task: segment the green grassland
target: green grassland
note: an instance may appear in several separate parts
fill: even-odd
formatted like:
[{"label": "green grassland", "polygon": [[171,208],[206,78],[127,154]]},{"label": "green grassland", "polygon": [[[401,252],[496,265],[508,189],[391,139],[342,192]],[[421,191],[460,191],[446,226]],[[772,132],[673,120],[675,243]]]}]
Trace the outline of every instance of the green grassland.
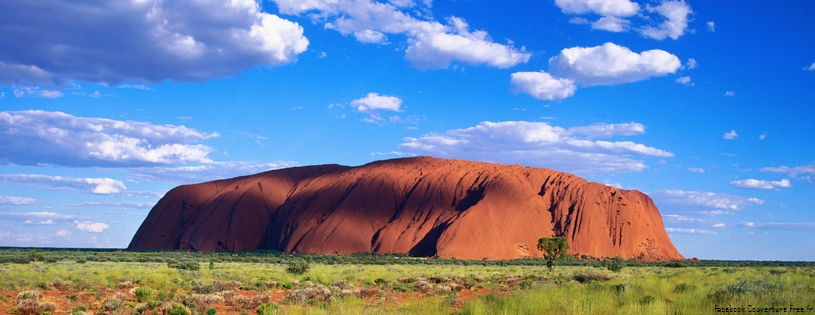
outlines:
[{"label": "green grassland", "polygon": [[[506,261],[425,259],[396,255],[305,256],[275,252],[219,253],[99,251],[77,250],[0,249],[0,310],[20,314],[174,314],[173,305],[195,314],[582,314],[712,314],[724,308],[742,308],[746,312],[797,311],[802,314],[815,314],[815,264],[782,262],[671,262],[646,264],[626,262],[627,266],[616,272],[609,261],[562,260],[550,271],[542,258]],[[308,265],[308,271],[293,270],[294,260]],[[34,302],[25,299],[37,294],[45,296]]]}]

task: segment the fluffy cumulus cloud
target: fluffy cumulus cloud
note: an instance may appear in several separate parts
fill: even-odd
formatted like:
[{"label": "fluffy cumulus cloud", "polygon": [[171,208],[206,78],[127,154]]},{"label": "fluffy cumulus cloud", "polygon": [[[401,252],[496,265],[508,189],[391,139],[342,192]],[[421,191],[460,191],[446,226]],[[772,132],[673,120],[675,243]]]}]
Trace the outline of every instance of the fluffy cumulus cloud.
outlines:
[{"label": "fluffy cumulus cloud", "polygon": [[676,40],[683,35],[688,26],[688,16],[693,13],[690,6],[682,0],[679,1],[664,1],[659,5],[655,7],[650,6],[646,6],[647,11],[653,13],[657,13],[662,16],[663,20],[658,26],[647,26],[641,31],[644,36],[659,40],[669,38]]},{"label": "fluffy cumulus cloud", "polygon": [[383,120],[379,112],[382,111],[390,111],[399,112],[402,102],[400,98],[393,96],[381,95],[372,92],[367,94],[365,97],[353,100],[351,103],[351,107],[358,111],[369,115],[371,121],[379,121]]},{"label": "fluffy cumulus cloud", "polygon": [[799,175],[815,176],[815,162],[812,162],[801,166],[793,167],[784,166],[774,167],[768,167],[760,169],[763,172],[770,172],[787,174],[788,176],[795,177]]},{"label": "fluffy cumulus cloud", "polygon": [[674,81],[676,82],[684,85],[693,86],[694,84],[689,76],[683,76],[678,78]]},{"label": "fluffy cumulus cloud", "polygon": [[67,86],[74,80],[115,85],[123,81],[161,82],[170,79],[180,81],[198,81],[235,74],[260,65],[273,66],[293,62],[308,46],[302,27],[295,23],[261,11],[259,2],[251,0],[235,0],[179,2],[158,0],[77,2],[60,0],[46,1],[9,0],[0,3],[0,26],[4,31],[0,41],[0,46],[13,48],[0,51],[0,85],[29,86]]},{"label": "fluffy cumulus cloud", "polygon": [[611,85],[639,81],[655,76],[660,76],[676,72],[682,65],[680,59],[676,56],[663,50],[656,49],[636,53],[625,47],[608,42],[600,46],[590,47],[574,47],[565,49],[559,54],[549,60],[550,72],[558,76],[571,79],[582,86],[605,85]]},{"label": "fluffy cumulus cloud", "polygon": [[447,19],[446,24],[412,15],[402,10],[403,7],[429,6],[431,1],[424,1],[420,4],[412,1],[399,1],[387,3],[365,0],[273,0],[278,6],[281,13],[295,15],[309,15],[316,21],[324,22],[325,28],[336,30],[345,35],[353,35],[359,42],[383,44],[387,39],[386,34],[402,35],[407,38],[406,58],[416,67],[425,68],[444,68],[455,62],[476,65],[486,65],[499,68],[508,68],[523,62],[527,62],[531,55],[522,48],[518,49],[510,45],[494,42],[486,31],[471,29],[464,19],[452,16]]},{"label": "fluffy cumulus cloud", "polygon": [[45,186],[60,189],[76,189],[96,194],[102,194],[104,195],[115,194],[127,189],[122,181],[109,178],[81,178],[45,175],[33,174],[0,174],[0,183],[25,183]]},{"label": "fluffy cumulus cloud", "polygon": [[623,16],[623,17],[635,15],[639,11],[640,7],[637,3],[626,0],[555,0],[555,4],[565,13],[574,14],[594,13],[599,15],[608,16]]},{"label": "fluffy cumulus cloud", "polygon": [[132,166],[186,163],[192,162],[205,163],[211,162],[207,155],[213,150],[207,146],[189,142],[217,137],[217,133],[207,134],[183,126],[165,125],[156,125],[145,122],[123,121],[100,118],[77,117],[61,112],[33,111],[19,111],[15,112],[0,112],[0,163],[26,165],[51,164],[73,166]]},{"label": "fluffy cumulus cloud", "polygon": [[603,17],[596,21],[591,23],[591,28],[596,29],[603,30],[611,32],[623,32],[627,31],[630,27],[630,21],[622,18],[611,16],[606,16],[608,17]]},{"label": "fluffy cumulus cloud", "polygon": [[551,168],[583,175],[608,174],[640,171],[647,168],[644,162],[632,156],[653,157],[673,157],[672,153],[645,145],[628,141],[593,140],[594,138],[624,136],[644,133],[644,126],[638,123],[620,124],[599,124],[569,128],[553,126],[543,122],[506,121],[504,122],[483,122],[474,127],[450,130],[442,134],[428,134],[418,138],[408,137],[399,147],[404,151],[411,154],[455,158],[462,158],[505,163],[517,163],[534,166]]},{"label": "fluffy cumulus cloud", "polygon": [[656,49],[636,53],[625,47],[608,42],[600,46],[588,47],[575,47],[564,49],[557,55],[549,59],[549,70],[551,74],[544,71],[534,72],[516,72],[511,75],[511,83],[514,90],[526,93],[539,100],[558,100],[572,96],[577,89],[576,85],[586,86],[611,85],[640,81],[653,77],[674,73],[683,66],[678,57],[665,51]]},{"label": "fluffy cumulus cloud", "polygon": [[746,179],[744,180],[738,180],[730,182],[730,186],[738,188],[747,189],[761,189],[768,190],[782,188],[788,188],[792,187],[789,179],[783,179],[779,181],[772,181],[752,179]]},{"label": "fluffy cumulus cloud", "polygon": [[558,100],[567,98],[573,96],[577,88],[573,80],[561,78],[556,78],[545,72],[542,71],[538,72],[516,72],[511,75],[511,84],[514,90],[528,94],[537,99],[542,100]]},{"label": "fluffy cumulus cloud", "polygon": [[743,210],[746,205],[760,205],[764,203],[764,200],[752,197],[745,197],[733,195],[700,191],[688,191],[676,189],[666,189],[650,193],[649,194],[657,204],[664,205],[660,208],[667,213],[689,213],[710,215],[731,214],[736,211]]},{"label": "fluffy cumulus cloud", "polygon": [[82,221],[75,220],[73,223],[76,224],[76,228],[81,231],[87,232],[100,233],[109,228],[110,227],[108,224],[100,222]]},{"label": "fluffy cumulus cloud", "polygon": [[[643,8],[638,3],[627,0],[555,0],[555,4],[563,13],[573,15],[588,15],[601,16],[595,21],[591,22],[587,19],[582,17],[571,18],[570,23],[575,24],[588,24],[593,29],[614,32],[627,32],[633,28],[646,37],[661,40],[666,38],[677,39],[684,34],[688,26],[688,16],[693,13],[692,8],[682,0],[678,1],[663,0],[657,6],[647,5]],[[632,27],[633,22],[630,18],[636,18],[636,27]]]},{"label": "fluffy cumulus cloud", "polygon": [[733,140],[739,137],[735,130],[731,130],[723,135],[723,139],[729,140]]}]

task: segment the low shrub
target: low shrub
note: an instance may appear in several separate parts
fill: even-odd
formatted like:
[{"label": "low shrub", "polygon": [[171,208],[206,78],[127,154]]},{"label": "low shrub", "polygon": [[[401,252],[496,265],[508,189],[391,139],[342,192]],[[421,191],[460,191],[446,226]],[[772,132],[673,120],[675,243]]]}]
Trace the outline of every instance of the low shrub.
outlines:
[{"label": "low shrub", "polygon": [[182,305],[178,304],[172,304],[171,306],[165,309],[165,313],[168,315],[189,315],[191,314],[190,310],[186,307]]},{"label": "low shrub", "polygon": [[271,303],[265,304],[261,304],[257,309],[257,314],[260,315],[274,315],[279,308],[279,305],[269,302]]},{"label": "low shrub", "polygon": [[148,301],[151,297],[152,291],[151,287],[141,286],[136,288],[135,287],[134,294],[138,302],[140,303]]},{"label": "low shrub", "polygon": [[296,258],[289,261],[288,266],[286,269],[286,272],[297,275],[301,275],[305,273],[310,269],[310,264],[305,260],[300,258]]}]

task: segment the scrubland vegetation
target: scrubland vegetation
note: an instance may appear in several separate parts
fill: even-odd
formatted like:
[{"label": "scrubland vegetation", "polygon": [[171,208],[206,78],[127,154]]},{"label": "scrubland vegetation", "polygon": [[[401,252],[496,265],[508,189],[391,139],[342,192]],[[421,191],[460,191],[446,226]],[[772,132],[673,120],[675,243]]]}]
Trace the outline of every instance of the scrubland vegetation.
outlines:
[{"label": "scrubland vegetation", "polygon": [[217,253],[97,251],[79,250],[3,249],[0,253],[0,313],[7,314],[403,314],[696,314],[716,313],[717,308],[743,307],[745,311],[795,307],[801,313],[815,315],[815,263],[767,262],[686,261],[644,264],[620,260],[592,261],[560,259],[550,271],[544,259],[528,259],[508,261],[425,259],[396,255],[307,256],[275,252]]}]

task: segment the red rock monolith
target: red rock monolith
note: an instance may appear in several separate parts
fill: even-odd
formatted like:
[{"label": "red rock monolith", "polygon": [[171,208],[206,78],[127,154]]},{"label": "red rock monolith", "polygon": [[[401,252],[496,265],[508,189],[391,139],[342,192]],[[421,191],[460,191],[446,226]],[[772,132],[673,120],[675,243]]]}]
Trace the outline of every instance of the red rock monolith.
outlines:
[{"label": "red rock monolith", "polygon": [[543,255],[536,247],[538,238],[556,235],[566,237],[571,248],[568,254],[598,258],[618,256],[644,261],[684,259],[671,242],[656,206],[648,196],[638,191],[618,189],[550,169],[426,157],[414,157],[373,162],[359,167],[332,165],[309,166],[275,170],[254,175],[178,187],[171,190],[154,206],[130,243],[129,249],[173,249],[207,251],[238,251],[258,249],[272,249],[293,253],[344,254],[364,252],[395,253],[465,259],[511,259]]}]

